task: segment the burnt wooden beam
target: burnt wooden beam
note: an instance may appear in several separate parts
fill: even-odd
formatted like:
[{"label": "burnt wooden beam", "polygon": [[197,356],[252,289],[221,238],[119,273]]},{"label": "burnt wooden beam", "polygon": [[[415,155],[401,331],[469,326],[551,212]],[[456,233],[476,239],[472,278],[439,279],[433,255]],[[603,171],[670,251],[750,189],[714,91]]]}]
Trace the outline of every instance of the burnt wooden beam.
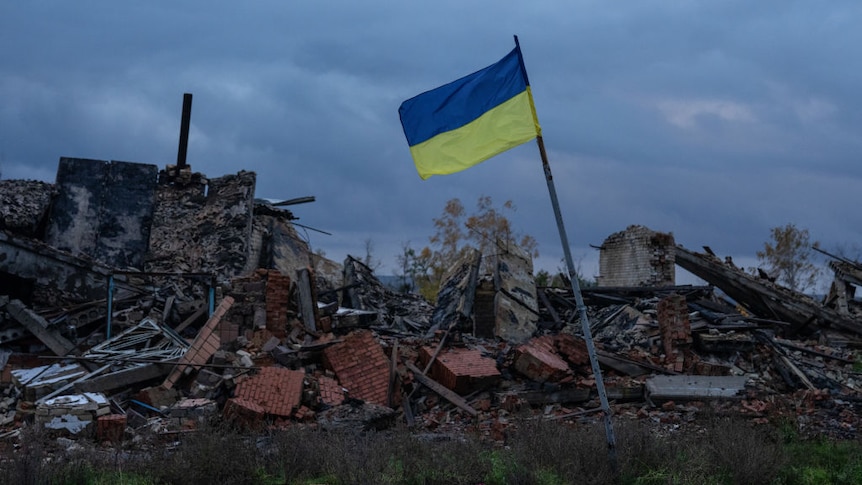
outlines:
[{"label": "burnt wooden beam", "polygon": [[414,374],[414,378],[421,384],[427,387],[462,410],[474,417],[478,415],[478,411],[472,407],[460,396],[434,380],[424,375],[415,365],[408,361],[405,363],[409,370]]},{"label": "burnt wooden beam", "polygon": [[675,259],[676,264],[719,288],[733,299],[746,307],[758,316],[786,322],[792,325],[791,332],[797,332],[811,323],[838,327],[862,335],[862,323],[845,317],[836,311],[826,307],[807,295],[784,288],[767,281],[758,279],[709,255],[701,255],[677,245]]},{"label": "burnt wooden beam", "polygon": [[75,349],[75,344],[71,342],[60,334],[57,328],[49,324],[46,320],[29,308],[22,302],[16,299],[11,301],[6,305],[6,309],[13,319],[20,323],[58,356],[65,356],[70,353]]}]

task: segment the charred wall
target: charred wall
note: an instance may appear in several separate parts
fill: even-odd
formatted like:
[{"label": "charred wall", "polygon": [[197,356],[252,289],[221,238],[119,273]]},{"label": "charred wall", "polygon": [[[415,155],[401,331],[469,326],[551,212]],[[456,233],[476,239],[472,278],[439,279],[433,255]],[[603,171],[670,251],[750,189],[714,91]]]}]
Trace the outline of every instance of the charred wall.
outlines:
[{"label": "charred wall", "polygon": [[108,162],[97,160],[64,157],[60,159],[56,180],[57,194],[51,207],[45,241],[55,248],[76,254],[85,254],[114,268],[140,267],[148,245],[158,171],[155,165],[115,161]]}]

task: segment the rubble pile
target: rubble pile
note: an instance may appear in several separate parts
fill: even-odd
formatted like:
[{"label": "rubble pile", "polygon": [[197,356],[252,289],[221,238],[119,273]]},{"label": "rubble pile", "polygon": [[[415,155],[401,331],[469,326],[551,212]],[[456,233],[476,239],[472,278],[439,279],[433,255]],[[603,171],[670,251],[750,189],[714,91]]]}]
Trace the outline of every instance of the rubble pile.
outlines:
[{"label": "rubble pile", "polygon": [[[149,174],[152,169],[76,159],[61,163],[65,183],[27,192],[30,182],[5,182],[4,223],[0,237],[0,384],[0,439],[14,439],[22,423],[32,423],[54,433],[117,443],[144,431],[165,434],[194,431],[202,421],[219,418],[253,430],[291,426],[372,429],[403,425],[424,433],[450,434],[473,433],[502,444],[509,430],[523,420],[541,417],[571,424],[601,417],[596,380],[602,377],[614,416],[677,426],[696,419],[701,410],[741,415],[757,422],[791,418],[807,431],[846,437],[857,436],[862,378],[856,354],[862,329],[853,292],[862,268],[851,260],[835,263],[836,283],[824,303],[741,271],[729,261],[673,245],[673,238],[638,227],[609,241],[606,272],[625,266],[637,284],[585,288],[583,293],[602,376],[594,375],[572,289],[535,286],[529,254],[501,244],[490,257],[470,250],[447,273],[435,304],[387,289],[359,259],[348,257],[342,266],[313,254],[291,225],[292,213],[254,199],[254,173],[211,179],[185,168],[162,171],[153,189],[142,191],[129,207],[152,207],[152,217],[115,218],[108,203],[95,215],[70,203],[120,181],[115,177],[81,187],[68,182],[93,171],[118,169]],[[70,233],[122,219],[150,236],[133,238],[132,247],[146,243],[144,266],[118,265],[116,242],[131,229],[85,234],[92,240],[62,249],[46,244],[47,227],[59,227]],[[669,281],[668,260],[707,280],[708,286],[678,286]],[[24,223],[10,223],[15,204],[35,208]],[[66,201],[64,210],[46,209],[45,193]],[[603,282],[621,281],[608,274]]]},{"label": "rubble pile", "polygon": [[39,181],[18,181],[0,180],[0,228],[26,237],[32,237],[36,235],[43,224],[54,193],[54,185]]}]

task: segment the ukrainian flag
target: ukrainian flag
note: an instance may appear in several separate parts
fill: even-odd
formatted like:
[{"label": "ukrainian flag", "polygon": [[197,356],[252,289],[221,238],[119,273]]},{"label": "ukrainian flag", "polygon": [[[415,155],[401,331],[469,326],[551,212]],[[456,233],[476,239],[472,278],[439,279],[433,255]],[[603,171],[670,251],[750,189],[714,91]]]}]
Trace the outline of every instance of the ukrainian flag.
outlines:
[{"label": "ukrainian flag", "polygon": [[423,180],[435,175],[451,174],[465,169],[541,135],[530,88],[519,45],[497,63],[445,85],[423,93],[403,102],[399,109],[400,119],[419,175]]}]

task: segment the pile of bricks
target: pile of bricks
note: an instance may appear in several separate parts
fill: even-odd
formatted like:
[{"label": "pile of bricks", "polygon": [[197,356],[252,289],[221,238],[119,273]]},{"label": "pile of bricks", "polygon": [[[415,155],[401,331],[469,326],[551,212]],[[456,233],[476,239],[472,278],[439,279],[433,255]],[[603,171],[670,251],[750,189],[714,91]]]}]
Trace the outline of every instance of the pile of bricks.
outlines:
[{"label": "pile of bricks", "polygon": [[[240,399],[257,405],[265,414],[282,417],[290,417],[301,404],[305,375],[304,371],[297,371],[276,367],[263,367],[259,373],[238,382],[234,394],[236,399]],[[258,410],[246,405],[242,401],[234,404],[252,411]]]},{"label": "pile of bricks", "polygon": [[[502,375],[497,368],[495,360],[483,356],[480,350],[461,348],[451,348],[439,354],[432,364],[429,374],[431,378],[453,391],[460,394],[467,394],[472,391],[489,387],[496,383]],[[425,366],[430,359],[435,349],[428,347],[423,347],[420,352],[420,358]]]},{"label": "pile of bricks", "polygon": [[374,338],[371,332],[363,330],[351,333],[344,338],[343,342],[331,346],[324,350],[324,364],[333,371],[343,387],[347,389],[350,397],[381,405],[388,406],[388,397],[390,373],[390,364],[381,347]]},{"label": "pile of bricks", "polygon": [[319,398],[322,404],[330,406],[336,406],[342,404],[345,399],[343,388],[335,379],[325,376],[320,376],[317,380],[318,384]]},{"label": "pile of bricks", "polygon": [[513,366],[515,370],[527,377],[538,382],[564,382],[572,379],[572,372],[567,362],[558,355],[554,343],[553,336],[543,336],[532,339],[516,348]]},{"label": "pile of bricks", "polygon": [[570,363],[576,366],[586,366],[590,364],[589,354],[586,343],[583,339],[567,333],[561,333],[554,337],[555,345],[560,354]]}]

